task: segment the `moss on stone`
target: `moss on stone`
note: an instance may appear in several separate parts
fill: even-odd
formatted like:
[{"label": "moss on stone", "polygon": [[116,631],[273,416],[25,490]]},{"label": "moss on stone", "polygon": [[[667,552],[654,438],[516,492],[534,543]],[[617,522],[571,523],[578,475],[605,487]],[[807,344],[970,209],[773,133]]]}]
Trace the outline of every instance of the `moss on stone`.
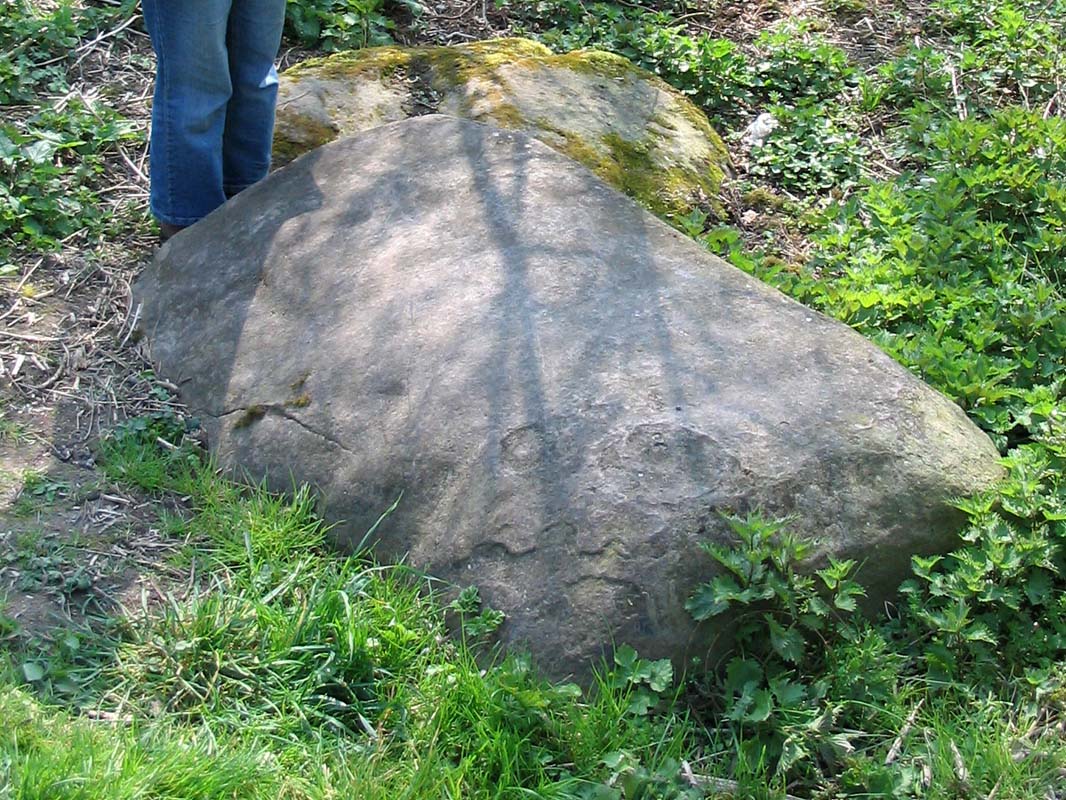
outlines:
[{"label": "moss on stone", "polygon": [[523,117],[518,108],[512,104],[506,103],[499,103],[494,105],[492,111],[484,115],[477,121],[490,121],[500,127],[512,130],[521,130],[529,127],[529,121]]},{"label": "moss on stone", "polygon": [[553,134],[559,139],[550,145],[555,149],[573,160],[586,166],[600,177],[613,185],[617,185],[618,179],[618,165],[606,158],[604,153],[596,148],[579,136],[571,132],[553,126],[545,120],[539,120],[534,124],[540,129]]},{"label": "moss on stone", "polygon": [[306,75],[311,75],[317,79],[334,80],[343,80],[370,74],[389,77],[408,67],[412,58],[412,49],[394,46],[384,46],[351,51],[345,51],[318,58],[310,59],[288,69],[284,74],[293,79]]},{"label": "moss on stone", "polygon": [[301,392],[310,376],[310,371],[307,371],[290,384],[290,389],[293,394]]},{"label": "moss on stone", "polygon": [[614,134],[608,134],[602,138],[609,151],[609,159],[616,165],[618,186],[628,195],[659,215],[667,218],[686,213],[692,208],[695,199],[692,195],[692,175],[686,170],[675,167],[664,170],[656,166],[650,158],[648,142],[632,142]]},{"label": "moss on stone", "polygon": [[577,50],[564,54],[551,56],[551,64],[564,66],[575,72],[609,78],[640,77],[654,77],[651,73],[647,73],[623,57],[612,53],[596,50]]},{"label": "moss on stone", "polygon": [[678,126],[664,115],[660,113],[652,116],[650,122],[655,125],[656,125],[665,130],[674,131],[678,130]]},{"label": "moss on stone", "polygon": [[509,38],[475,42],[457,47],[426,47],[409,50],[412,70],[426,75],[437,90],[449,90],[475,80],[500,81],[496,73],[500,66],[531,59],[538,60],[552,57],[551,51],[539,43],[519,38]]},{"label": "moss on stone", "polygon": [[[286,164],[302,154],[332,141],[338,136],[338,131],[333,125],[327,124],[310,117],[300,117],[298,127],[299,135],[286,134],[279,122],[279,129],[274,137],[272,157],[276,164]],[[297,127],[294,123],[287,127]]]},{"label": "moss on stone", "polygon": [[[587,49],[557,56],[537,42],[518,38],[483,41],[455,47],[400,48],[396,47],[373,48],[305,62],[289,72],[297,78],[306,73],[317,79],[337,80],[368,75],[388,75],[401,72],[408,84],[405,89],[412,98],[420,91],[448,99],[441,110],[508,129],[527,131],[593,171],[600,177],[667,220],[700,207],[722,215],[721,203],[717,199],[729,160],[725,146],[701,111],[660,79],[615,54]],[[614,133],[589,135],[563,129],[544,119],[528,119],[518,104],[511,102],[507,80],[500,75],[500,68],[510,65],[569,70],[608,79],[650,83],[673,98],[663,111],[652,117],[642,140],[635,141]],[[692,137],[689,126],[704,143],[701,155],[686,157],[679,164],[670,156],[676,135]],[[324,143],[337,135],[332,131],[310,131],[311,139],[319,132]],[[292,149],[310,149],[299,142]],[[278,143],[284,151],[288,144]]]},{"label": "moss on stone", "polygon": [[236,430],[246,428],[257,422],[265,416],[268,410],[266,406],[256,404],[247,407],[242,415],[238,418],[233,427]]},{"label": "moss on stone", "polygon": [[[724,165],[730,163],[729,154],[721,138],[711,125],[705,114],[694,104],[686,98],[679,96],[676,108],[677,113],[682,116],[699,131],[712,148],[719,163]],[[723,172],[719,167],[719,173]]]}]

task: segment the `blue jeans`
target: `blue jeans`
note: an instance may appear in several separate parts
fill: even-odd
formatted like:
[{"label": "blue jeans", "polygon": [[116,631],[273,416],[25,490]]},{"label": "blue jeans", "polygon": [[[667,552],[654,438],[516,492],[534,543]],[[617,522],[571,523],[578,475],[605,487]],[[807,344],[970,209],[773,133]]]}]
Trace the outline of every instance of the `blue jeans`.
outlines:
[{"label": "blue jeans", "polygon": [[157,67],[150,142],[151,212],[161,222],[179,226],[192,225],[231,196],[266,176],[269,169],[278,81],[274,63],[279,49],[285,11],[285,0],[142,0],[145,21],[157,59]]}]

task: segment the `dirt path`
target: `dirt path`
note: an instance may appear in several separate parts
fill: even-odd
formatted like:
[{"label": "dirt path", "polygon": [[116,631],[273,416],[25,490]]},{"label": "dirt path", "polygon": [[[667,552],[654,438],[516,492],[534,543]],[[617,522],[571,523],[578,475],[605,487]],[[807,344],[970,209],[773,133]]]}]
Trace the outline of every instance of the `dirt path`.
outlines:
[{"label": "dirt path", "polygon": [[167,391],[155,381],[129,333],[135,311],[130,307],[129,282],[151,254],[150,238],[131,236],[119,245],[83,256],[75,246],[29,265],[19,286],[5,286],[1,299],[7,312],[0,333],[0,566],[0,609],[8,628],[16,627],[25,636],[47,636],[88,615],[136,598],[140,578],[168,571],[160,557],[177,546],[161,538],[152,500],[120,491],[96,464],[95,449],[100,435],[126,419],[173,404]]}]

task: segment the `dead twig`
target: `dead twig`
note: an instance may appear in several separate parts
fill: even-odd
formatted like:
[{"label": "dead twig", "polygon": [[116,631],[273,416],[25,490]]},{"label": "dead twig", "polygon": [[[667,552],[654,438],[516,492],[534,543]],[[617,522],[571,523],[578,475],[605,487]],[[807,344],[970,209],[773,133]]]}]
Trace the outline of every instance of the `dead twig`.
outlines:
[{"label": "dead twig", "polygon": [[[741,787],[738,782],[728,779],[699,775],[694,773],[688,761],[682,761],[681,768],[681,776],[690,786],[701,789],[708,789],[715,792],[735,796],[740,795]],[[786,793],[783,800],[801,800],[803,799]]]},{"label": "dead twig", "polygon": [[953,740],[949,744],[953,759],[956,779],[960,789],[967,793],[969,789],[969,774],[961,754]]},{"label": "dead twig", "polygon": [[968,116],[968,112],[959,88],[957,73],[953,65],[949,69],[953,96],[956,108],[956,112],[960,121],[965,121]]},{"label": "dead twig", "polygon": [[891,746],[884,762],[885,766],[891,765],[899,756],[906,738],[912,729],[918,714],[924,703],[924,698],[922,698],[911,711],[900,730],[898,735]]}]

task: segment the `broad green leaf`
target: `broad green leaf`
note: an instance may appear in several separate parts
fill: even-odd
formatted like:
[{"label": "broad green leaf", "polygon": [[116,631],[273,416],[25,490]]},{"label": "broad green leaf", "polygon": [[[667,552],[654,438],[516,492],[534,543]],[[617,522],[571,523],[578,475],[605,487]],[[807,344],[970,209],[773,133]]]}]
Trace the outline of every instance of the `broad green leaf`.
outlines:
[{"label": "broad green leaf", "polygon": [[629,675],[638,659],[638,653],[629,645],[625,644],[615,650],[614,657],[615,664],[624,669]]},{"label": "broad green leaf", "polygon": [[775,652],[782,658],[790,663],[797,664],[802,660],[805,652],[805,644],[802,634],[794,627],[785,628],[769,615],[767,619],[771,645]]},{"label": "broad green leaf", "polygon": [[752,706],[745,719],[750,722],[762,722],[769,718],[774,706],[773,696],[770,690],[764,688],[755,691]]},{"label": "broad green leaf", "polygon": [[656,692],[663,692],[673,683],[673,669],[672,664],[669,659],[662,659],[650,663],[647,681],[651,689]]},{"label": "broad green leaf", "polygon": [[627,709],[628,713],[638,716],[643,716],[647,715],[649,711],[657,702],[657,697],[643,687],[639,687],[633,694]]}]

